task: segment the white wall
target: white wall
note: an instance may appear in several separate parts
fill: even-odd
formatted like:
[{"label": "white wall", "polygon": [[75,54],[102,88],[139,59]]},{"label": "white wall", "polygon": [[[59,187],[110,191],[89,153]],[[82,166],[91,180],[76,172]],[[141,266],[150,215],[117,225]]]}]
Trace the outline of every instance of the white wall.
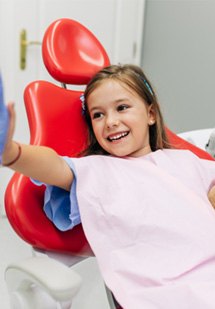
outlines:
[{"label": "white wall", "polygon": [[177,132],[202,128],[215,127],[215,1],[211,0],[199,0],[193,1],[187,0],[183,1],[179,0],[147,0],[145,10],[145,23],[143,45],[143,56],[142,65],[151,80],[157,91],[167,124],[172,129]]}]

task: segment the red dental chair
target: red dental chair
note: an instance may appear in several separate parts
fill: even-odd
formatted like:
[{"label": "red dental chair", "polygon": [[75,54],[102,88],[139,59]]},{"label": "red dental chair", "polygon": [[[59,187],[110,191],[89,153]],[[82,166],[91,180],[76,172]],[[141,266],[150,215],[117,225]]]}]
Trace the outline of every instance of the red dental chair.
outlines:
[{"label": "red dental chair", "polygon": [[[98,71],[109,64],[109,59],[103,47],[91,32],[82,25],[73,20],[67,19],[60,19],[51,24],[48,28],[44,36],[42,47],[42,51],[44,63],[48,71],[53,78],[63,85],[62,87],[46,81],[36,81],[29,84],[26,88],[24,94],[24,98],[29,124],[31,138],[29,143],[37,145],[44,145],[54,148],[60,155],[75,156],[86,147],[87,129],[82,115],[80,97],[82,90],[74,90],[66,88],[66,85],[74,86],[86,85],[92,76]],[[25,176],[15,173],[8,186],[5,195],[5,204],[7,217],[11,225],[17,234],[34,248],[38,250],[60,253],[70,255],[75,255],[85,257],[94,255],[86,239],[81,224],[68,232],[62,232],[56,229],[53,224],[49,221],[43,211],[43,203],[44,187],[37,187]],[[190,149],[199,156],[206,159],[212,159],[209,154],[185,141],[167,129],[167,133],[172,144],[177,148],[181,148]]]}]

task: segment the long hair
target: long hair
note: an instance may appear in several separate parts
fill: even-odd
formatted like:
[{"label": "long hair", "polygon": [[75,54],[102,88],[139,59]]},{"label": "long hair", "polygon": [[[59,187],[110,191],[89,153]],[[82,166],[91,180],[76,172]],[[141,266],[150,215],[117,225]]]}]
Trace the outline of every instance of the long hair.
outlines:
[{"label": "long hair", "polygon": [[141,68],[135,65],[112,65],[105,68],[98,72],[91,80],[87,86],[84,93],[85,109],[85,115],[87,124],[89,129],[88,138],[88,146],[86,150],[81,154],[86,155],[97,154],[108,155],[108,153],[101,147],[97,141],[93,131],[91,120],[88,110],[87,105],[87,100],[89,96],[95,89],[101,85],[103,81],[110,79],[121,83],[125,85],[136,93],[139,97],[143,99],[145,103],[149,106],[153,106],[153,110],[155,114],[155,118],[156,120],[154,124],[149,126],[149,141],[152,151],[165,148],[171,148],[166,135],[164,123],[159,104],[158,103],[156,95],[149,81]]}]

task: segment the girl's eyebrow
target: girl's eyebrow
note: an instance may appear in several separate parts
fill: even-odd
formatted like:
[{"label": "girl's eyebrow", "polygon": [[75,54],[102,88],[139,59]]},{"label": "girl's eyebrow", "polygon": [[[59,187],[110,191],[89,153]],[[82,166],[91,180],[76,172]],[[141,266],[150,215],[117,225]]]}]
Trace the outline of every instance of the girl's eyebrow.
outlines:
[{"label": "girl's eyebrow", "polygon": [[90,109],[89,110],[90,113],[94,111],[95,110],[100,110],[102,108],[100,106],[97,106],[93,107]]},{"label": "girl's eyebrow", "polygon": [[131,101],[127,98],[122,98],[117,100],[116,99],[115,103],[120,103],[126,101]]},{"label": "girl's eyebrow", "polygon": [[[123,102],[130,101],[128,98],[122,98],[118,99],[112,102],[114,104],[118,104]],[[103,106],[101,105],[97,105],[99,106],[95,106],[90,109],[89,108],[89,112],[93,112],[94,110],[98,110],[103,108]]]}]

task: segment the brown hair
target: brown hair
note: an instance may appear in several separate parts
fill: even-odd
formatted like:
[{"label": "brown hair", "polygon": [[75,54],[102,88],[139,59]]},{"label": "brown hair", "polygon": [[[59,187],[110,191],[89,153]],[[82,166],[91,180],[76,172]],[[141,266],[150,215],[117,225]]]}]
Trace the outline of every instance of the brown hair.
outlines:
[{"label": "brown hair", "polygon": [[112,79],[125,85],[129,88],[133,90],[138,96],[142,98],[147,105],[152,106],[154,111],[156,120],[154,124],[149,126],[150,146],[153,152],[158,149],[170,148],[168,140],[166,135],[164,123],[163,119],[157,99],[156,95],[149,81],[141,68],[135,65],[112,65],[105,68],[98,72],[91,80],[87,86],[84,93],[85,107],[85,115],[87,124],[89,129],[88,142],[88,148],[84,151],[82,155],[100,154],[109,155],[99,144],[96,139],[92,128],[91,119],[88,110],[87,105],[87,101],[88,97],[95,89],[101,85],[104,80]]}]

